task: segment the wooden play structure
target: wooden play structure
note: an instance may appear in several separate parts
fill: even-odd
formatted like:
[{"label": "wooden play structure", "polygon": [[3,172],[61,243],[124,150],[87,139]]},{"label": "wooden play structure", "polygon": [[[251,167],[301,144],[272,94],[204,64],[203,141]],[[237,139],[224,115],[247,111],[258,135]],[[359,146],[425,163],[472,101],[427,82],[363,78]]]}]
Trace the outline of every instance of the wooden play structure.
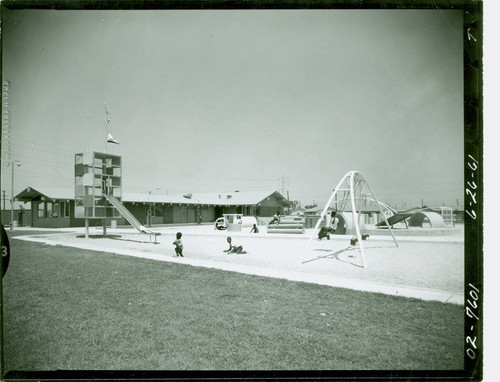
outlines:
[{"label": "wooden play structure", "polygon": [[128,210],[121,202],[122,196],[122,176],[121,157],[111,154],[96,152],[75,153],[75,217],[85,219],[85,237],[88,238],[89,226],[89,220],[94,219],[102,219],[103,233],[106,236],[106,218],[117,218],[123,215],[126,220],[140,232],[147,234],[151,237],[154,236],[155,242],[157,234],[145,228]]},{"label": "wooden play structure", "polygon": [[387,220],[386,214],[384,213],[386,208],[378,201],[373,191],[359,171],[349,171],[338,183],[324,207],[320,216],[311,234],[306,251],[306,255],[308,254],[314,239],[317,235],[318,231],[323,219],[328,218],[327,213],[331,208],[338,213],[342,214],[345,210],[350,210],[351,227],[354,227],[354,234],[350,241],[351,246],[358,246],[361,254],[362,266],[367,267],[363,242],[367,237],[362,231],[365,222],[361,220],[362,212],[367,210],[367,204],[374,202],[378,210],[390,232],[396,247],[399,247],[391,228],[391,224]]},{"label": "wooden play structure", "polygon": [[109,154],[94,152],[75,153],[75,216],[78,218],[84,218],[88,224],[88,219],[102,219],[119,217],[120,215],[118,211],[106,202],[104,194],[112,195],[121,201],[121,157]]}]

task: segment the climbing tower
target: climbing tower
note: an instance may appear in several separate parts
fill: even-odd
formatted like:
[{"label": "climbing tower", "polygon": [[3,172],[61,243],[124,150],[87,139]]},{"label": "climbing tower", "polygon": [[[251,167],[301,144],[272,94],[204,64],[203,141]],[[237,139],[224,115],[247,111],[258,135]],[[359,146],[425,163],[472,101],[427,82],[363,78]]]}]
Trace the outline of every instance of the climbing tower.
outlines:
[{"label": "climbing tower", "polygon": [[75,153],[75,218],[85,218],[86,236],[88,236],[88,231],[89,219],[102,219],[104,234],[106,229],[105,218],[116,218],[121,216],[120,212],[107,202],[105,195],[111,195],[120,201],[122,197],[122,182],[121,177],[122,173],[121,162],[121,157],[105,153],[93,152]]}]

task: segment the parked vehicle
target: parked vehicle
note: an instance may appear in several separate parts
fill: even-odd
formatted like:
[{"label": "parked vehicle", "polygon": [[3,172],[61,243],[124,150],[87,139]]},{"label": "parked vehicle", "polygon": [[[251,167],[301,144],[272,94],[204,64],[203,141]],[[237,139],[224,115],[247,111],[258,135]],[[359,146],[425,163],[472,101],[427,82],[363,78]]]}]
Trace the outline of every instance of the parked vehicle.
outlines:
[{"label": "parked vehicle", "polygon": [[257,219],[253,216],[245,216],[241,214],[225,214],[221,217],[215,220],[215,229],[220,230],[226,230],[230,224],[239,224],[243,227],[251,227],[255,224],[257,224]]}]

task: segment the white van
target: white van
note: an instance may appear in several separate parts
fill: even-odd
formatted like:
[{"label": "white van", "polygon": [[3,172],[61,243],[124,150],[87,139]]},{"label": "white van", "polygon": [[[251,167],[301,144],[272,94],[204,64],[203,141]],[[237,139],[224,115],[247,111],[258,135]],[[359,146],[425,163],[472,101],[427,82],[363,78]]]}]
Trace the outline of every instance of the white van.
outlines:
[{"label": "white van", "polygon": [[229,224],[239,224],[243,227],[251,227],[255,224],[257,224],[257,219],[253,216],[244,216],[240,214],[224,214],[223,217],[218,218],[215,222],[215,229],[222,230],[227,229]]}]

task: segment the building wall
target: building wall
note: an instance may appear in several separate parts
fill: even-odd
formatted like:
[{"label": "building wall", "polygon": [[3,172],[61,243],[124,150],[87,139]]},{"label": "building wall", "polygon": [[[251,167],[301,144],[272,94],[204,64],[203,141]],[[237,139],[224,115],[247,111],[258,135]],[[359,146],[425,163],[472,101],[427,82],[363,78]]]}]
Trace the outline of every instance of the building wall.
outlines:
[{"label": "building wall", "polygon": [[172,208],[173,213],[172,215],[173,223],[181,223],[183,219],[182,218],[182,210],[181,206],[177,205],[173,205]]},{"label": "building wall", "polygon": [[168,224],[172,224],[174,221],[173,210],[173,206],[169,205],[164,205],[163,208],[163,223]]},{"label": "building wall", "polygon": [[187,223],[197,223],[196,210],[195,206],[190,206],[192,205],[188,206],[187,207],[187,219],[188,219]]},{"label": "building wall", "polygon": [[[124,205],[132,214],[139,222],[145,226],[147,225],[147,214],[149,207],[149,206],[143,203],[139,203],[123,202]],[[126,225],[130,224],[125,220],[124,224]]]},{"label": "building wall", "polygon": [[275,195],[272,195],[260,202],[256,207],[256,215],[260,217],[269,217],[275,215],[279,211],[280,214],[284,214],[285,212],[284,202],[277,199]]},{"label": "building wall", "polygon": [[[85,219],[81,218],[75,218],[74,201],[70,200],[71,201],[32,201],[32,208],[28,216],[25,216],[24,225],[31,225],[32,227],[51,228],[80,227],[85,226]],[[118,225],[124,224],[125,220],[122,216],[121,218],[106,218],[106,223],[109,227],[111,220],[117,220]],[[90,219],[89,224],[91,226],[102,226],[102,219]],[[65,208],[68,209],[69,216],[62,216],[63,215],[61,208],[62,203],[67,203]],[[56,217],[53,212],[56,204],[59,204],[59,210]],[[29,218],[29,222],[25,219]]]},{"label": "building wall", "polygon": [[[32,219],[31,223],[32,227],[51,228],[63,228],[71,226],[71,210],[74,210],[74,205],[72,205],[72,201],[43,201],[39,200],[37,201],[32,201],[31,205],[32,207],[31,211]],[[61,205],[65,205],[64,210],[66,210],[66,215],[62,210]]]},{"label": "building wall", "polygon": [[[199,212],[201,212],[201,218],[202,222],[208,222],[215,221],[215,210],[213,206],[178,205],[158,204],[154,206],[154,214],[152,211],[151,224],[177,224],[198,223]],[[150,206],[148,204],[138,203],[135,204],[126,202],[124,203],[126,207],[142,224],[147,225],[147,217]],[[124,220],[124,224],[129,224],[122,218]],[[153,207],[151,209],[153,212]]]},{"label": "building wall", "polygon": [[213,206],[202,206],[201,209],[201,217],[202,222],[214,222],[217,218],[215,215],[215,207]]},{"label": "building wall", "polygon": [[81,227],[85,226],[85,219],[75,217],[75,202],[74,200],[70,200],[70,227]]},{"label": "building wall", "polygon": [[[240,213],[244,215],[269,217],[272,216],[279,210],[282,215],[285,211],[283,202],[272,196],[261,202],[259,206],[216,206],[178,205],[158,204],[154,205],[154,210],[151,214],[151,224],[188,224],[199,223],[201,218],[201,223],[213,222],[224,214],[231,214]],[[84,218],[75,218],[74,206],[75,200],[64,201],[69,207],[69,216],[52,216],[53,205],[47,210],[46,205],[43,213],[39,213],[39,205],[41,201],[32,200],[30,223],[35,227],[82,227],[86,224]],[[153,206],[145,203],[140,203],[124,202],[125,207],[144,225],[148,226],[148,210],[153,210]],[[111,225],[111,221],[115,220],[118,225],[129,225],[125,218],[121,217],[117,218],[109,217],[105,219],[107,226]],[[89,222],[91,226],[102,225],[102,219],[93,219]]]},{"label": "building wall", "polygon": [[[20,212],[20,210],[14,210],[14,221],[17,221],[19,226],[31,226],[32,222],[32,214],[31,210],[26,209],[22,211],[24,212]],[[5,226],[10,225],[11,217],[11,211],[9,210],[2,210],[1,213],[1,223]]]},{"label": "building wall", "polygon": [[239,209],[235,206],[228,206],[223,208],[224,214],[234,214],[241,213],[237,210]]}]

